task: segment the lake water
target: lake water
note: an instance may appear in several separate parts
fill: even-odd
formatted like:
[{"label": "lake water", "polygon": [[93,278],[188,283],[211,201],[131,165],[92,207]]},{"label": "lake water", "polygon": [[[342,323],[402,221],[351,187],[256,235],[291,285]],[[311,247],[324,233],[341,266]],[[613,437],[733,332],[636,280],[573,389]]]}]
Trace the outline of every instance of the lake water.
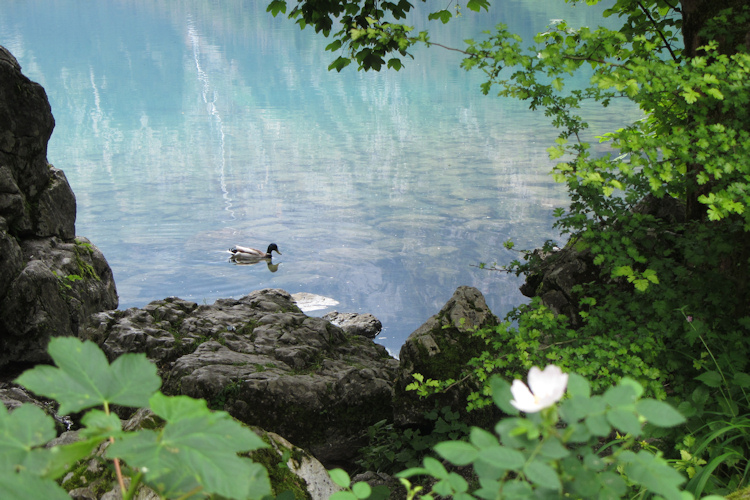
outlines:
[{"label": "lake water", "polygon": [[[477,268],[479,262],[506,264],[518,255],[501,247],[511,237],[520,248],[533,248],[554,237],[552,209],[566,205],[565,188],[552,182],[546,150],[557,135],[541,112],[528,112],[524,104],[480,94],[481,74],[460,70],[460,54],[438,48],[418,49],[401,72],[363,73],[350,67],[340,74],[325,69],[335,56],[323,50],[330,41],[265,12],[266,2],[234,0],[4,0],[0,15],[0,42],[18,58],[26,75],[45,86],[57,124],[49,146],[48,161],[65,171],[78,200],[77,234],[86,236],[103,251],[114,272],[122,309],[172,295],[204,304],[268,287],[318,294],[336,299],[340,305],[311,313],[319,316],[331,310],[373,313],[385,326],[378,341],[396,353],[408,335],[441,307],[461,284],[478,287],[497,316],[524,301],[516,277]],[[481,16],[468,13],[432,33],[433,41],[460,48],[462,41],[503,21],[529,40],[555,17],[593,26],[598,17],[585,7],[569,8],[557,0],[502,1]],[[274,259],[275,273],[264,263],[243,267],[229,263],[227,249],[235,243],[264,249],[271,242],[277,243],[284,255]],[[620,108],[592,114],[593,123],[609,125],[624,112]]]}]

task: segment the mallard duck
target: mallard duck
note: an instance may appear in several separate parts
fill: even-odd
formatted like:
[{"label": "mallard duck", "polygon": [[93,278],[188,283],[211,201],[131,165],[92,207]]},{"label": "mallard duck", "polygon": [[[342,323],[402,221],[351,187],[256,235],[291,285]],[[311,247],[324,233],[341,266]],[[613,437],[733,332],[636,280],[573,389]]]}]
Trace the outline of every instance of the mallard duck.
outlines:
[{"label": "mallard duck", "polygon": [[268,247],[266,252],[253,248],[239,246],[235,246],[229,249],[230,254],[231,253],[233,258],[240,259],[254,260],[263,259],[272,259],[272,252],[275,251],[280,255],[282,255],[275,243],[271,243]]}]

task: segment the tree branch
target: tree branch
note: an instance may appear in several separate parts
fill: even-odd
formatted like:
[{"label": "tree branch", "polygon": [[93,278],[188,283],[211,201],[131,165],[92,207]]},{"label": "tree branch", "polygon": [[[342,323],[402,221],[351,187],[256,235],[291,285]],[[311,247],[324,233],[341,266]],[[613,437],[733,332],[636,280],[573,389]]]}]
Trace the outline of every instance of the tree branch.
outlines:
[{"label": "tree branch", "polygon": [[[658,31],[660,37],[663,41],[673,60],[676,61],[678,60],[677,57],[672,50],[671,46],[661,30],[657,28],[657,33]],[[638,5],[654,26],[658,26],[648,10],[644,7],[641,1],[639,0]]]}]

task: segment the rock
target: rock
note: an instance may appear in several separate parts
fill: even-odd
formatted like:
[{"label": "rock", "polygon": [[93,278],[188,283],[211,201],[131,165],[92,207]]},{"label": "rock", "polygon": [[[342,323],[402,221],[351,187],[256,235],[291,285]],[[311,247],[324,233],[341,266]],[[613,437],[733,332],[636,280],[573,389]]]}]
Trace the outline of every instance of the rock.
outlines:
[{"label": "rock", "polygon": [[43,362],[48,360],[46,347],[50,337],[77,335],[81,324],[94,312],[115,308],[118,302],[112,272],[100,251],[83,237],[67,242],[56,237],[21,240],[20,247],[26,265],[10,282],[6,293],[0,302],[0,366],[13,362]]},{"label": "rock", "polygon": [[334,311],[323,316],[324,319],[343,329],[346,332],[353,335],[357,335],[372,339],[376,337],[382,330],[382,323],[376,317],[371,314],[345,313],[341,313]]},{"label": "rock", "polygon": [[572,326],[577,326],[581,321],[578,313],[579,295],[572,290],[576,285],[593,281],[599,278],[600,268],[594,264],[591,252],[588,248],[570,241],[565,247],[558,251],[549,253],[539,250],[535,250],[531,257],[534,268],[533,272],[528,274],[526,280],[519,290],[527,297],[540,297],[543,304],[556,314],[562,314],[568,317]]},{"label": "rock", "polygon": [[[609,273],[602,275],[600,266],[594,264],[594,256],[583,240],[576,238],[569,241],[561,250],[548,252],[538,249],[531,253],[529,259],[531,270],[526,276],[526,280],[520,289],[524,296],[541,298],[542,303],[554,313],[567,316],[572,327],[580,326],[579,303],[581,295],[573,291],[575,286],[593,282],[612,282]],[[672,225],[685,221],[685,207],[683,202],[668,196],[658,198],[649,193],[633,208],[632,213],[656,218]],[[657,238],[657,233],[651,236]]]},{"label": "rock", "polygon": [[[313,500],[327,500],[333,494],[343,489],[332,481],[325,467],[314,457],[302,449],[295,446],[278,434],[256,430],[271,446],[276,455],[276,459],[284,457],[287,452],[289,457],[286,463],[288,469],[299,481],[301,489]],[[271,484],[277,492],[284,492],[284,486],[276,484]],[[295,491],[295,499],[299,497]]]},{"label": "rock", "polygon": [[64,433],[70,430],[72,422],[68,416],[61,416],[56,413],[57,406],[56,403],[37,397],[19,385],[11,382],[0,382],[0,404],[3,404],[10,412],[24,404],[31,404],[38,407],[53,418],[55,422],[56,430],[60,433]]},{"label": "rock", "polygon": [[349,334],[321,318],[308,317],[300,311],[286,291],[269,289],[255,292],[240,299],[219,299],[212,305],[199,305],[174,298],[153,302],[144,308],[94,314],[92,323],[83,333],[83,337],[97,341],[111,360],[126,352],[143,352],[159,366],[165,383],[162,391],[169,394],[182,394],[208,400],[212,407],[225,410],[240,421],[275,432],[309,450],[326,465],[351,458],[365,441],[364,436],[367,426],[392,415],[392,384],[398,362],[389,356],[384,348],[363,337]]},{"label": "rock", "polygon": [[46,157],[47,144],[54,127],[54,120],[44,89],[24,76],[16,59],[4,48],[0,46],[0,368],[10,363],[47,361],[46,346],[51,336],[76,335],[81,325],[91,313],[117,307],[117,296],[112,273],[102,254],[85,238],[75,239],[76,204],[74,195],[63,172],[48,164]]},{"label": "rock", "polygon": [[400,426],[428,425],[422,415],[428,411],[448,405],[454,408],[464,408],[466,404],[466,396],[475,387],[465,384],[459,384],[447,393],[436,395],[420,400],[413,391],[406,391],[406,386],[414,381],[413,374],[418,373],[429,379],[443,380],[460,378],[461,371],[470,359],[480,354],[484,349],[484,340],[472,336],[474,329],[497,326],[499,322],[489,309],[481,292],[473,287],[462,286],[457,289],[452,297],[438,313],[430,318],[408,337],[401,349],[399,358],[400,362],[395,388],[395,423]]},{"label": "rock", "polygon": [[300,292],[292,295],[292,297],[302,312],[307,312],[324,309],[338,305],[340,303],[332,298],[305,292]]}]

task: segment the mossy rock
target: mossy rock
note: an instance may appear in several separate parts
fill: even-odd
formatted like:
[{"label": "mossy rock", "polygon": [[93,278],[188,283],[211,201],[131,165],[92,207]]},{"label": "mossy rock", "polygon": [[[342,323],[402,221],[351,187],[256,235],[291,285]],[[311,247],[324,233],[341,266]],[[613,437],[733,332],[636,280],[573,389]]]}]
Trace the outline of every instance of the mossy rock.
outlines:
[{"label": "mossy rock", "polygon": [[413,392],[405,390],[407,386],[414,381],[413,374],[421,374],[425,379],[444,380],[452,379],[457,380],[461,379],[468,361],[482,353],[486,346],[484,340],[472,334],[478,329],[496,327],[499,323],[497,317],[490,311],[481,292],[475,288],[463,286],[458,288],[451,298],[441,310],[410,335],[400,351],[400,365],[395,387],[394,403],[396,424],[400,426],[423,426],[428,424],[422,416],[427,411],[448,406],[455,409],[464,408],[466,404],[466,395],[477,388],[466,383],[458,384],[454,388],[446,393],[421,399]]}]

